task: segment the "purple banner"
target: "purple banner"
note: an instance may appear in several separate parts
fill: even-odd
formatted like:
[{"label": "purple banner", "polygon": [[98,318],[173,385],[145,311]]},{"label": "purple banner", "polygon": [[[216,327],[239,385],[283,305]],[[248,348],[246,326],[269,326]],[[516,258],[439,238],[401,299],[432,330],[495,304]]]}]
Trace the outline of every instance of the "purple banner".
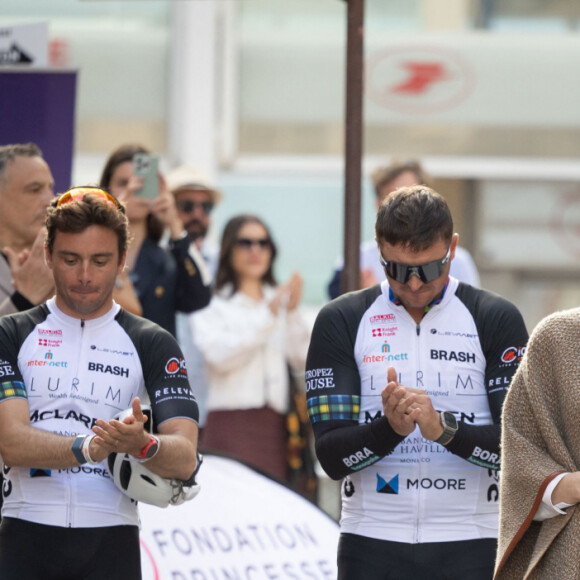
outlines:
[{"label": "purple banner", "polygon": [[55,182],[55,192],[60,194],[70,187],[74,144],[74,131],[76,84],[77,71],[30,70],[25,71],[15,70],[0,70],[0,145],[33,142],[38,145],[51,169]]}]

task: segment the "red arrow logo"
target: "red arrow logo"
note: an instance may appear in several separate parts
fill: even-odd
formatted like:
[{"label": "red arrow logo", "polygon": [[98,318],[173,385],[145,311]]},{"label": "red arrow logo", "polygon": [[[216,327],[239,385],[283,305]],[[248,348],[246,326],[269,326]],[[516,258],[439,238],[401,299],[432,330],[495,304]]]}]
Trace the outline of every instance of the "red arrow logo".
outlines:
[{"label": "red arrow logo", "polygon": [[442,63],[436,62],[406,62],[401,66],[409,72],[409,77],[399,84],[391,88],[390,92],[394,93],[415,94],[425,94],[434,83],[450,79],[451,77],[445,69]]}]

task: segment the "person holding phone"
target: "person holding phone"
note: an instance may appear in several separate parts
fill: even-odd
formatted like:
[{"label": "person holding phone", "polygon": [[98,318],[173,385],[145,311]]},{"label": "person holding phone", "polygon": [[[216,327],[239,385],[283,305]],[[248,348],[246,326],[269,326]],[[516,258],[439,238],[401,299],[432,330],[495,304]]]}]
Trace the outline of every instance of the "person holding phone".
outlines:
[{"label": "person holding phone", "polygon": [[238,215],[227,222],[223,233],[214,295],[209,306],[190,317],[194,339],[204,359],[209,383],[208,414],[202,437],[205,448],[228,453],[282,480],[287,478],[286,449],[287,440],[285,414],[288,409],[290,381],[288,365],[295,371],[304,371],[310,329],[301,313],[302,278],[296,273],[283,285],[276,285],[273,270],[277,250],[268,228],[256,215]]},{"label": "person holding phone", "polygon": [[[210,299],[210,278],[202,259],[196,260],[189,250],[189,241],[177,212],[173,196],[167,192],[163,176],[158,172],[157,159],[142,145],[129,144],[118,147],[109,157],[101,174],[100,185],[126,204],[132,240],[127,253],[126,269],[118,279],[114,296],[116,301],[132,312],[151,320],[176,335],[176,312],[192,312],[207,305]],[[169,233],[169,249],[162,248],[159,244],[165,230]]]}]

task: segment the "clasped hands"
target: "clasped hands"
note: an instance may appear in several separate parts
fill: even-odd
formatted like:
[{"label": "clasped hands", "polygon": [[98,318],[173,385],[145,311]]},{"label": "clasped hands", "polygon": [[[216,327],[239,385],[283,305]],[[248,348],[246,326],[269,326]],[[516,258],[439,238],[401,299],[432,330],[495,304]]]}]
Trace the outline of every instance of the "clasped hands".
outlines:
[{"label": "clasped hands", "polygon": [[140,400],[137,396],[132,403],[132,414],[121,421],[113,419],[108,422],[101,419],[97,420],[91,431],[96,435],[91,441],[89,450],[91,457],[95,460],[104,460],[111,452],[124,453],[137,457],[149,441],[149,435],[145,429],[147,418],[143,413],[141,407]]},{"label": "clasped hands", "polygon": [[401,436],[406,436],[413,432],[416,426],[419,426],[422,435],[425,439],[434,441],[442,435],[443,431],[439,414],[434,408],[430,398],[424,390],[401,385],[398,381],[395,367],[389,367],[387,373],[388,383],[381,393],[383,412],[393,430]]}]

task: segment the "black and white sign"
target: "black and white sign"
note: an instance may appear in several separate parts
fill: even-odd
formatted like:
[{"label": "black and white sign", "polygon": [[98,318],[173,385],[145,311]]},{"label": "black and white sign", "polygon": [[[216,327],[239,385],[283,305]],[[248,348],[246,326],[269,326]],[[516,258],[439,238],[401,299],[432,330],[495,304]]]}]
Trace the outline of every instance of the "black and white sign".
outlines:
[{"label": "black and white sign", "polygon": [[48,23],[38,23],[34,24],[27,24],[4,27],[0,27],[0,66],[29,66],[37,68],[46,68],[48,65]]}]

